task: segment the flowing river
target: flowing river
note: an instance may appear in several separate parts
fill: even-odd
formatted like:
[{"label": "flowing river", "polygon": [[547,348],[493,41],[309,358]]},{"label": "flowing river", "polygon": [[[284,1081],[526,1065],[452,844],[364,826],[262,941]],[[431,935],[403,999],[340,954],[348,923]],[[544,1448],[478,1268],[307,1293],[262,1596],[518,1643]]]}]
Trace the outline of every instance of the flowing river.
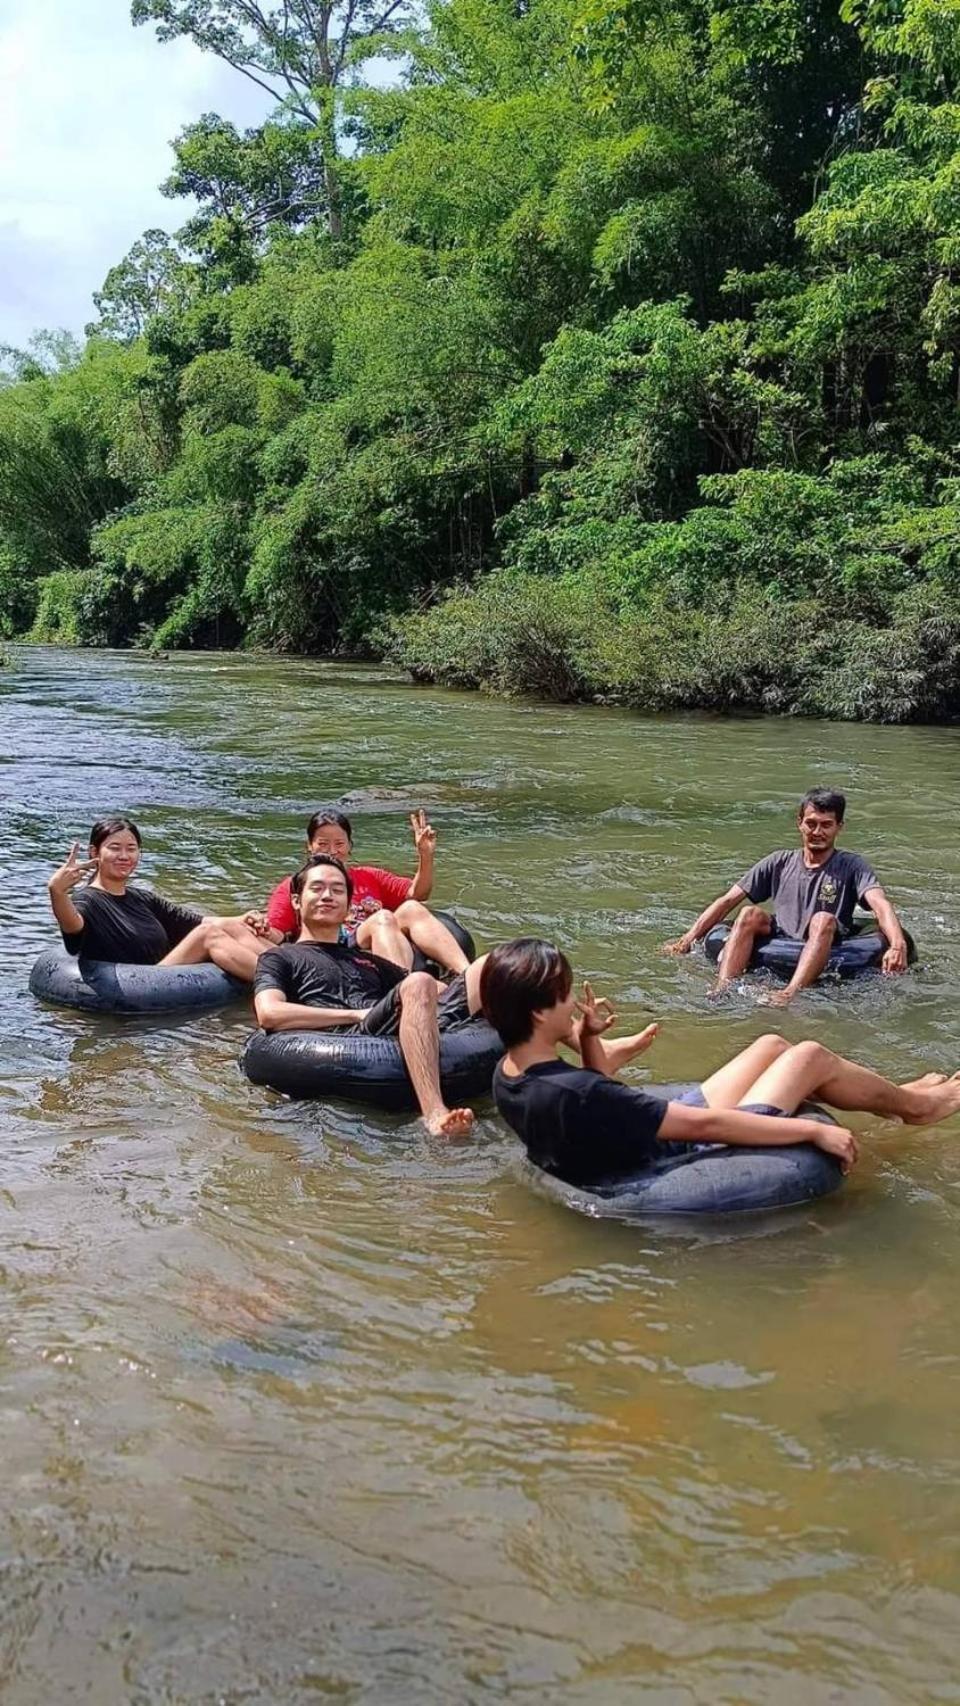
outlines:
[{"label": "flowing river", "polygon": [[900,1077],[960,1066],[960,762],[956,733],[763,720],[641,719],[611,710],[510,705],[415,687],[375,669],[289,660],[22,650],[0,678],[3,922],[0,944],[0,1378],[0,1697],[6,1706],[235,1703],[545,1701],[573,1706],[747,1702],[877,1706],[960,1701],[960,1122],[927,1132],[861,1119],[865,1156],[843,1193],[805,1211],[731,1225],[628,1224],[579,1216],[535,1188],[505,1127],[487,1110],[470,1145],[443,1146],[408,1119],[284,1101],[246,1083],[235,1063],[251,1017],[243,1007],[188,1020],[118,1021],[41,1007],[25,990],[31,957],[53,938],[43,883],[101,811],[130,811],[146,833],[145,875],[172,896],[224,911],[257,903],[296,862],[307,813],[335,798],[354,816],[357,861],[413,869],[407,812],[423,804],[439,832],[437,903],[453,906],[484,946],[529,929],[556,938],[634,1028],[658,1016],[663,1036],[643,1065],[652,1079],[698,1079],[771,1024],[748,993],[711,1006],[705,961],[659,958],[656,947],[765,851],[793,843],[792,810],[806,786],[837,782],[850,796],[847,845],[870,855],[919,943],[922,964],[905,978],[813,992],[777,1023],[793,1040],[808,1034]]}]

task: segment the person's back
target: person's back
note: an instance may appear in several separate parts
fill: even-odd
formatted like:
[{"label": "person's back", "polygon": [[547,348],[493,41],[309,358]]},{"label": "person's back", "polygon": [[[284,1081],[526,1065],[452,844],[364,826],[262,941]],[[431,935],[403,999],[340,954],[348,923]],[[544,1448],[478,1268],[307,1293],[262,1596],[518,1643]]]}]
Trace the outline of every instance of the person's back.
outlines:
[{"label": "person's back", "polygon": [[656,1138],[668,1104],[641,1091],[633,1089],[595,1071],[556,1059],[531,1065],[520,1075],[508,1075],[501,1061],[494,1074],[493,1093],[496,1108],[523,1143],[531,1161],[541,1169],[573,1185],[591,1189],[633,1176],[666,1152]]}]

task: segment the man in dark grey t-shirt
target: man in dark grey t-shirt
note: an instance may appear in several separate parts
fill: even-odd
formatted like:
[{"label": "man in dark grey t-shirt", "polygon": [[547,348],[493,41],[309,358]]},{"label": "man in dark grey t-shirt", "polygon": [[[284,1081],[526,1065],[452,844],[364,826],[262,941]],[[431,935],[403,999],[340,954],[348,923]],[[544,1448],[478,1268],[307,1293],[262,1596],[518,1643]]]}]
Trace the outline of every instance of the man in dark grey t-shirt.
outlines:
[{"label": "man in dark grey t-shirt", "polygon": [[[738,915],[719,961],[718,990],[740,976],[749,964],[757,939],[777,934],[805,943],[790,983],[767,999],[771,1005],[786,1005],[799,990],[813,983],[823,970],[835,942],[851,932],[854,908],[858,903],[872,910],[888,945],[880,967],[885,974],[901,973],[907,965],[907,945],[899,920],[868,861],[858,855],[841,851],[834,846],[843,825],[846,801],[841,792],[816,788],[803,797],[797,819],[802,848],[775,852],[755,864],[733,887],[709,905],[683,937],[664,946],[668,952],[684,954],[742,901],[750,902]],[[772,917],[760,903],[771,900],[775,903]]]}]

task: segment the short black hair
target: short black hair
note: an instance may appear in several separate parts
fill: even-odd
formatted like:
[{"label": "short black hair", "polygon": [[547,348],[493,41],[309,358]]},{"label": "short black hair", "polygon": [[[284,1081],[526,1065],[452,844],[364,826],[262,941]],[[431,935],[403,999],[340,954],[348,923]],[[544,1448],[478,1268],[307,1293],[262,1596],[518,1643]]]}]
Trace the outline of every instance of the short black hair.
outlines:
[{"label": "short black hair", "polygon": [[538,938],[521,938],[494,948],[487,956],[480,978],[480,1001],[485,1016],[508,1047],[528,1041],[533,1034],[535,1013],[552,1007],[569,995],[572,984],[572,971],[566,956],[552,944]]},{"label": "short black hair", "polygon": [[846,803],[845,795],[838,790],[826,788],[814,788],[807,791],[799,806],[798,817],[802,818],[808,806],[812,806],[816,811],[833,815],[839,823],[844,822]]},{"label": "short black hair", "polygon": [[138,826],[130,818],[121,815],[105,816],[96,821],[91,828],[89,836],[89,845],[97,851],[105,841],[115,834],[129,832],[137,842],[138,847],[142,848],[142,837]]},{"label": "short black hair", "polygon": [[349,871],[342,861],[334,856],[320,853],[314,854],[307,858],[291,879],[290,897],[300,897],[307,874],[314,868],[326,865],[334,868],[340,872],[344,878],[346,885],[348,902],[352,900],[353,884]]},{"label": "short black hair", "polygon": [[325,825],[330,824],[342,829],[351,845],[353,840],[351,821],[345,814],[332,807],[323,807],[314,812],[307,824],[306,837],[308,845],[319,830]]}]

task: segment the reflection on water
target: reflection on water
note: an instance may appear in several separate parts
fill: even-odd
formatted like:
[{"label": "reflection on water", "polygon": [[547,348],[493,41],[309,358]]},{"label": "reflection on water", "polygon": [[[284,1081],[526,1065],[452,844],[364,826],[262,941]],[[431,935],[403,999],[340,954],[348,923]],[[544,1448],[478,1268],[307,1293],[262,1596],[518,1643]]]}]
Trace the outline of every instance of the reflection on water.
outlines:
[{"label": "reflection on water", "polygon": [[903,982],[816,991],[782,1021],[788,1036],[812,1035],[896,1074],[957,1065],[960,922],[956,740],[952,732],[628,717],[610,711],[509,706],[415,688],[364,668],[193,656],[168,660],[25,651],[0,683],[3,905],[0,945],[0,1395],[5,1425],[0,1503],[3,1703],[409,1701],[893,1702],[955,1700],[960,1657],[957,1286],[960,1221],[960,1129],[928,1133],[863,1121],[868,1156],[844,1193],[806,1212],[734,1227],[627,1226],[571,1214],[533,1185],[513,1142],[488,1112],[475,1143],[446,1149],[411,1122],[337,1106],[299,1108],[250,1087],[235,1066],[249,1020],[243,1010],[147,1025],[42,1009],[24,991],[29,958],[51,937],[40,896],[49,870],[102,809],[131,810],[147,833],[147,873],[174,897],[230,909],[258,901],[296,858],[303,819],[323,799],[348,799],[360,858],[409,869],[407,810],[425,803],[441,835],[437,899],[455,906],[483,944],[531,926],[555,936],[634,1024],[663,1020],[651,1071],[663,1080],[703,1075],[770,1023],[746,991],[711,1006],[703,961],[662,961],[654,949],[761,854],[790,840],[790,806],[807,785],[836,781],[851,794],[848,844],[870,853],[920,942],[922,965]]}]

